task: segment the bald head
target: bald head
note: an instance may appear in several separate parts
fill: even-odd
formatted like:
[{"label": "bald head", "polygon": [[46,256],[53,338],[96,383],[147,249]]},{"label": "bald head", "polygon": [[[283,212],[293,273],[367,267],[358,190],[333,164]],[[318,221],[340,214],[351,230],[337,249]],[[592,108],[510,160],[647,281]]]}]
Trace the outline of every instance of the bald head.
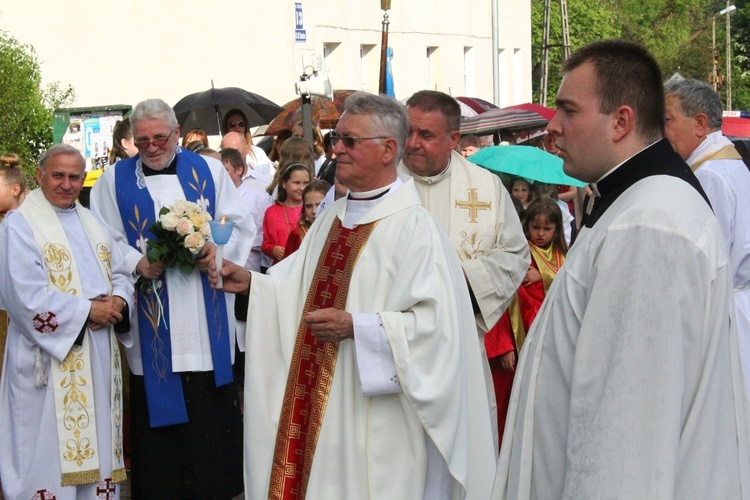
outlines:
[{"label": "bald head", "polygon": [[244,157],[248,154],[250,149],[244,136],[237,132],[229,132],[222,138],[221,145],[221,149],[227,149],[229,148],[238,150]]}]

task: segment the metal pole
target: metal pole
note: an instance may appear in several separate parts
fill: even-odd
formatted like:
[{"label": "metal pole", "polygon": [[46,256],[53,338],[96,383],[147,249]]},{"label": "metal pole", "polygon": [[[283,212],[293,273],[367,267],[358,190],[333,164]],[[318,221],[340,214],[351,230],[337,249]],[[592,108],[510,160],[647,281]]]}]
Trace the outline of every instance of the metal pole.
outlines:
[{"label": "metal pole", "polygon": [[732,91],[731,68],[731,52],[730,35],[731,29],[730,14],[730,0],[727,0],[726,5],[726,71],[727,93],[727,109],[728,111],[732,109]]},{"label": "metal pole", "polygon": [[718,92],[718,84],[717,63],[716,40],[716,18],[715,14],[712,18],[712,78],[713,88],[715,92]]},{"label": "metal pole", "polygon": [[499,11],[498,4],[499,0],[492,0],[492,53],[493,86],[493,103],[497,106],[501,106],[500,99],[500,84],[499,61]]},{"label": "metal pole", "polygon": [[387,55],[388,43],[389,21],[387,12],[390,8],[391,0],[381,0],[381,9],[385,11],[382,23],[381,46],[380,68],[379,81],[379,94],[386,94],[386,75]]}]

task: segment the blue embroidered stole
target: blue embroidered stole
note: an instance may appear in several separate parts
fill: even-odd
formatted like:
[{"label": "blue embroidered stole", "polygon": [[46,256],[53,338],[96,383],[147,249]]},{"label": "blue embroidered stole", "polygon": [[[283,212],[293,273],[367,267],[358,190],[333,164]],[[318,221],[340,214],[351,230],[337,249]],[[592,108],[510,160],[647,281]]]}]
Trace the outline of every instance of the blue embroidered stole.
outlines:
[{"label": "blue embroidered stole", "polygon": [[[137,285],[136,293],[140,338],[140,342],[150,426],[159,427],[188,422],[180,373],[173,371],[169,319],[169,297],[166,278],[161,278],[153,281],[146,291]],[[152,223],[158,220],[158,212],[162,207],[154,207],[154,202],[146,186],[139,156],[117,162],[115,174],[116,198],[129,244],[145,252],[147,240],[155,237],[149,230]],[[206,312],[216,387],[230,383],[233,379],[231,363],[231,349],[225,296],[223,292],[211,289],[206,273],[200,273]],[[203,157],[177,147],[176,162],[176,172],[187,201],[197,202],[215,218],[215,184],[209,168]],[[168,272],[181,272],[177,269]]]}]

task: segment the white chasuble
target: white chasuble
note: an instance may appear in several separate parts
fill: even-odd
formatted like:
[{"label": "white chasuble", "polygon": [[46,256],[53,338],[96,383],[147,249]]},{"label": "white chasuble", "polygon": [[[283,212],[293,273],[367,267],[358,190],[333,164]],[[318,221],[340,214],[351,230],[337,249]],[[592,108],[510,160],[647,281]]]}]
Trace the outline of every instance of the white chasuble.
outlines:
[{"label": "white chasuble", "polygon": [[[394,361],[401,392],[372,396],[363,396],[355,349],[356,338],[341,341],[306,492],[309,499],[346,498],[369,499],[424,498],[429,474],[433,467],[428,457],[438,457],[448,472],[448,491],[452,498],[488,498],[495,464],[488,404],[483,383],[478,336],[464,333],[474,328],[465,280],[450,244],[437,222],[420,205],[412,180],[394,191],[355,224],[377,222],[352,271],[345,309],[352,314],[377,314],[381,320]],[[347,220],[347,200],[341,199],[325,211],[316,221],[297,252],[274,267],[269,275],[253,274],[249,300],[245,400],[248,409],[245,420],[246,496],[256,499],[267,498],[273,453],[291,358],[304,302],[333,219]]]}]

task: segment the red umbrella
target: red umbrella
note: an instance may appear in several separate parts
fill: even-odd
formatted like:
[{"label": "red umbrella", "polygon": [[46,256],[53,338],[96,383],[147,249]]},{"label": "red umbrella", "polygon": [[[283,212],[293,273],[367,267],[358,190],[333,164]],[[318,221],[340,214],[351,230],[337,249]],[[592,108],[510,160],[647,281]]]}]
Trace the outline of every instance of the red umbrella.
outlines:
[{"label": "red umbrella", "polygon": [[522,104],[514,105],[502,109],[516,109],[534,112],[540,115],[548,121],[551,121],[554,117],[557,111],[557,110],[543,106],[539,104],[531,103],[526,103]]},{"label": "red umbrella", "polygon": [[480,114],[486,111],[493,109],[497,109],[498,107],[491,103],[479,98],[473,97],[468,97],[461,96],[454,98],[459,102],[464,104],[467,106],[477,114]]},{"label": "red umbrella", "polygon": [[[318,124],[321,129],[331,129],[335,127],[344,109],[344,102],[347,97],[357,91],[351,90],[333,90],[333,100],[330,100],[326,97],[313,96],[311,100],[312,108],[312,120]],[[297,98],[283,105],[283,111],[272,120],[263,135],[276,135],[285,130],[292,130],[295,124],[302,120],[301,107],[301,99]]]}]

